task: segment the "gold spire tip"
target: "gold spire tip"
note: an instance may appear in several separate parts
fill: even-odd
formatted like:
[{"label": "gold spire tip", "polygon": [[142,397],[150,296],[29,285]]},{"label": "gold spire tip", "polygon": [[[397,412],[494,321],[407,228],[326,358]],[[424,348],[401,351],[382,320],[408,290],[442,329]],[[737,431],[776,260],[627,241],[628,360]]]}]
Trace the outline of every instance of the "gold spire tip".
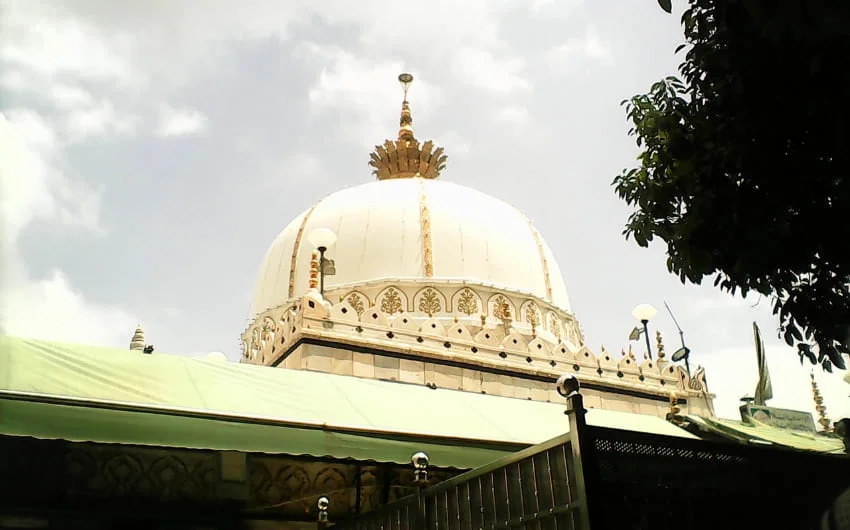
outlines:
[{"label": "gold spire tip", "polygon": [[414,79],[412,74],[407,73],[403,73],[398,76],[398,79],[402,87],[404,95],[404,101],[408,100],[407,99],[407,94],[410,86]]},{"label": "gold spire tip", "polygon": [[407,97],[410,86],[414,79],[413,75],[409,73],[401,73],[397,78],[403,89],[403,97],[397,141],[386,140],[384,145],[376,146],[374,151],[370,155],[369,165],[373,168],[373,173],[378,180],[382,180],[402,178],[415,178],[436,179],[444,168],[447,156],[443,154],[443,149],[439,147],[435,148],[433,142],[429,140],[420,145],[414,135],[412,115]]}]

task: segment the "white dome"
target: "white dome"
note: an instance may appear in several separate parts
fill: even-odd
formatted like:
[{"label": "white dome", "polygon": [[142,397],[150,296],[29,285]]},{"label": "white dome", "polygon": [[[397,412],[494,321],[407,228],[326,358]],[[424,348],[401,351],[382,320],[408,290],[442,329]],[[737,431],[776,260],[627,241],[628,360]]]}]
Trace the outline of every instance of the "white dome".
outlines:
[{"label": "white dome", "polygon": [[[335,261],[336,274],[325,277],[325,288],[386,279],[418,279],[437,283],[441,280],[460,280],[528,293],[569,312],[570,306],[568,295],[560,270],[551,250],[524,214],[504,202],[472,189],[448,182],[417,177],[377,181],[333,193],[291,222],[276,238],[267,252],[260,270],[251,306],[253,316],[303,294],[308,288],[310,259],[313,249],[308,241],[309,232],[318,228],[328,228],[337,234],[337,241],[327,250],[326,257]],[[426,278],[424,254],[422,211],[424,205],[430,222],[433,276]]]}]

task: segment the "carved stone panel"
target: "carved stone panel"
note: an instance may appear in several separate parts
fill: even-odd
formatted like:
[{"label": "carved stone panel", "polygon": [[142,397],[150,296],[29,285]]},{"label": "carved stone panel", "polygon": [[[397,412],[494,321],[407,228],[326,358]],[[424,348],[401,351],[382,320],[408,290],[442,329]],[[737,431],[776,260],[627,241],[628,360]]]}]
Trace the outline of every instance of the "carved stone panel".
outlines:
[{"label": "carved stone panel", "polygon": [[445,297],[441,292],[434,288],[429,286],[422,289],[414,295],[414,303],[415,311],[428,315],[428,317],[432,317],[437,314],[446,311],[447,306]]},{"label": "carved stone panel", "polygon": [[376,306],[380,308],[382,312],[388,315],[392,315],[403,312],[407,306],[407,297],[404,292],[397,288],[390,286],[380,292],[376,299]]},{"label": "carved stone panel", "polygon": [[480,297],[475,291],[468,287],[464,287],[454,293],[451,304],[453,312],[469,316],[476,314],[482,313],[483,305]]}]

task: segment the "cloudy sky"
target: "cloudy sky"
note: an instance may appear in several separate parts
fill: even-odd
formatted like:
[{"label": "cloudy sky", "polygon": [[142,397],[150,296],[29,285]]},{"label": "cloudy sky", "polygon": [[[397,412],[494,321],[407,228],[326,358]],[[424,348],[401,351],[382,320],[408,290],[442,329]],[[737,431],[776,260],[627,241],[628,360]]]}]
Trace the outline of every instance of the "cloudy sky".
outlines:
[{"label": "cloudy sky", "polygon": [[[418,78],[410,94],[418,136],[436,139],[450,156],[444,179],[482,190],[519,207],[533,219],[561,262],[574,309],[591,347],[620,351],[634,322],[629,312],[636,303],[671,304],[693,350],[693,363],[704,365],[720,414],[735,418],[738,397],[753,390],[756,377],[751,323],[757,321],[765,334],[777,406],[811,410],[809,367],[801,368],[793,351],[779,343],[768,301],[734,299],[707,286],[683,286],[666,272],[663,246],[641,249],[620,235],[629,211],[615,196],[609,183],[621,169],[632,166],[637,152],[619,101],[647,89],[652,82],[674,72],[679,60],[672,52],[682,39],[677,17],[664,14],[653,0],[592,2],[577,0],[459,0],[427,2],[312,0],[157,0],[116,2],[107,0],[0,0],[0,210],[2,214],[2,299],[0,325],[5,334],[126,347],[138,321],[159,351],[186,354],[221,351],[236,360],[257,270],[268,245],[289,220],[333,190],[371,181],[368,151],[396,131],[400,96],[396,75],[408,70]],[[850,416],[850,386],[818,370],[816,374],[832,419]],[[675,328],[663,310],[651,325],[665,333],[668,352],[678,345]]]}]

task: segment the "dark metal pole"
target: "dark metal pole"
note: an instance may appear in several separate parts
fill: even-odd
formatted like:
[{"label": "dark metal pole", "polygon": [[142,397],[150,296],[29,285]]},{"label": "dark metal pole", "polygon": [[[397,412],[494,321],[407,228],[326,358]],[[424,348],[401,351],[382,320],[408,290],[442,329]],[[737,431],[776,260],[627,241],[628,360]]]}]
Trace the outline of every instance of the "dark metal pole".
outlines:
[{"label": "dark metal pole", "polygon": [[649,360],[652,360],[651,344],[648,332],[648,320],[642,320],[642,321],[647,348]]},{"label": "dark metal pole", "polygon": [[585,415],[586,411],[583,405],[583,398],[580,392],[580,384],[577,378],[571,374],[565,374],[558,379],[556,386],[558,392],[561,396],[566,398],[566,413],[569,419],[569,426],[571,461],[567,468],[571,483],[575,485],[570,494],[570,502],[578,506],[577,521],[575,528],[579,530],[591,530],[590,519],[588,488],[588,482],[594,483],[593,469],[585,469],[585,464],[593,458],[593,452],[592,441],[588,439],[587,427]]},{"label": "dark metal pole", "polygon": [[322,296],[324,291],[325,261],[324,254],[327,249],[323,245],[317,248],[320,254],[319,267],[319,275],[320,283],[319,287],[320,293]]},{"label": "dark metal pole", "polygon": [[689,364],[689,352],[686,346],[684,339],[684,334],[682,329],[679,325],[669,306],[665,300],[664,304],[670,316],[677,328],[678,332],[680,336],[681,347],[687,352],[684,358],[687,373],[690,378],[691,374]]},{"label": "dark metal pole", "polygon": [[361,511],[362,483],[362,468],[360,463],[357,463],[356,467],[355,492],[356,497],[355,504],[355,515],[359,516]]},{"label": "dark metal pole", "polygon": [[317,508],[318,508],[317,525],[317,530],[325,530],[329,526],[329,522],[328,511],[330,502],[328,498],[323,496],[318,499]]},{"label": "dark metal pole", "polygon": [[414,469],[414,482],[417,488],[417,506],[418,504],[417,522],[414,527],[414,530],[425,530],[427,527],[427,511],[424,490],[428,480],[428,472],[429,458],[427,454],[423,452],[416,452],[411,459]]}]

